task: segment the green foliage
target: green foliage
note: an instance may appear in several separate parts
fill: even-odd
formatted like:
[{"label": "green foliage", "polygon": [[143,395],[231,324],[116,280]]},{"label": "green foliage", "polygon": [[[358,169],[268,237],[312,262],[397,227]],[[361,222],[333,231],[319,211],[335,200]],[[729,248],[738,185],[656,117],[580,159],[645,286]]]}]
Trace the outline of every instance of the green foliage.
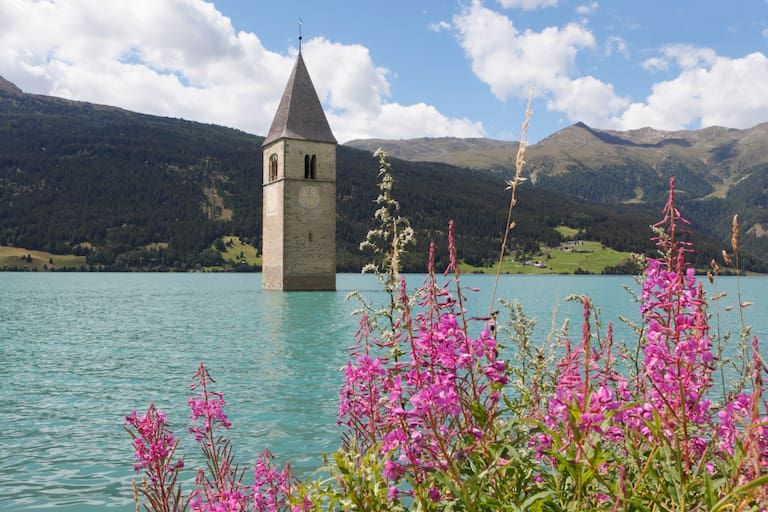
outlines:
[{"label": "green foliage", "polygon": [[[519,252],[506,258],[500,268],[502,273],[519,274],[569,274],[576,273],[591,274],[612,273],[636,274],[639,269],[636,265],[632,264],[633,257],[632,253],[618,252],[604,246],[600,242],[579,240],[573,243],[566,243],[552,248],[546,247],[534,252],[523,253]],[[493,273],[497,272],[497,266],[480,267],[466,264],[461,265],[462,272],[471,273]],[[617,272],[624,269],[626,272]]]},{"label": "green foliage", "polygon": [[[136,114],[118,110],[36,96],[25,96],[20,98],[0,98],[0,243],[55,253],[72,252],[77,245],[86,242],[95,248],[88,264],[113,269],[191,268],[214,239],[224,233],[224,222],[208,219],[203,207],[207,200],[202,188],[215,188],[238,210],[231,222],[235,226],[258,225],[258,219],[246,218],[253,209],[244,204],[247,197],[227,195],[232,188],[245,192],[258,188],[250,179],[254,138],[244,133],[208,125]],[[144,254],[143,247],[155,243],[168,244],[151,255]],[[260,235],[260,230],[250,229],[248,235]]]},{"label": "green foliage", "polygon": [[379,171],[378,180],[380,193],[375,202],[379,207],[374,214],[377,226],[368,232],[365,239],[360,245],[361,250],[371,250],[374,255],[374,261],[363,267],[363,272],[371,271],[377,274],[382,281],[386,291],[392,296],[399,282],[400,262],[413,238],[414,234],[408,219],[400,216],[400,203],[392,197],[392,189],[395,181],[391,174],[391,167],[387,160],[385,151],[379,150],[373,155],[379,159]]},{"label": "green foliage", "polygon": [[[0,96],[0,244],[33,250],[86,256],[94,269],[125,270],[191,270],[202,264],[203,252],[225,234],[245,238],[257,249],[261,247],[262,175],[261,137],[217,126],[132,113],[122,110],[34,95]],[[445,248],[445,218],[455,219],[459,259],[475,266],[490,266],[496,261],[503,234],[506,198],[503,174],[427,162],[407,162],[393,159],[392,176],[398,187],[398,201],[413,225],[415,242],[400,260],[402,272],[425,272],[430,239]],[[647,187],[647,197],[661,186],[651,184],[650,172],[629,167],[616,170],[603,182],[600,174],[581,169],[550,182],[546,180],[520,186],[526,200],[516,207],[516,222],[508,250],[531,254],[562,242],[556,227],[563,224],[582,230],[584,240],[594,240],[619,251],[650,254],[653,250],[645,235],[653,218],[646,205],[602,206],[582,202],[629,197],[619,189],[629,185]],[[372,220],[370,206],[379,193],[371,176],[377,169],[368,152],[341,146],[337,148],[337,271],[358,272],[367,261],[357,244],[365,238]],[[728,240],[727,224],[735,201],[751,202],[762,183],[748,181],[726,200],[701,202],[700,231],[716,225],[720,239]],[[768,270],[762,255],[768,254],[768,240],[744,235],[744,267]],[[701,258],[696,263],[703,268],[724,244],[699,242],[703,237],[696,236]],[[233,213],[231,219],[218,214],[220,207],[211,204],[209,191],[213,191]],[[703,194],[707,190],[691,173],[689,188]],[[754,208],[739,211],[746,223],[759,213]],[[436,265],[446,265],[446,249],[437,249]],[[564,190],[577,199],[566,199]]]},{"label": "green foliage", "polygon": [[31,270],[38,271],[42,270],[57,271],[75,271],[84,269],[86,264],[86,259],[84,256],[52,254],[48,252],[22,249],[18,248],[0,246],[0,270],[22,271],[27,270]]}]

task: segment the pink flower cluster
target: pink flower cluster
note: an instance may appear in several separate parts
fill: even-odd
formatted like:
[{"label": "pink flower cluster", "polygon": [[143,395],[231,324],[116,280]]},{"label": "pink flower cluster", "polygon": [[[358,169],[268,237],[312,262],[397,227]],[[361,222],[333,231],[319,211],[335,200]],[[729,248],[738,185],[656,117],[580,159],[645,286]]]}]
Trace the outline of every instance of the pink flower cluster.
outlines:
[{"label": "pink flower cluster", "polygon": [[[584,315],[582,340],[576,349],[572,349],[569,340],[565,339],[565,351],[562,361],[558,364],[559,372],[554,395],[549,401],[546,412],[537,419],[551,430],[563,429],[564,442],[576,448],[576,461],[580,460],[586,447],[592,442],[621,442],[624,438],[622,426],[623,414],[622,408],[632,399],[626,379],[613,368],[612,335],[610,326],[606,338],[599,347],[593,347],[589,321],[590,309],[589,299],[583,297]],[[548,454],[553,444],[552,436],[544,431],[535,435],[530,444],[536,449],[537,458],[552,461]]]},{"label": "pink flower cluster", "polygon": [[191,390],[200,389],[195,397],[189,397],[188,402],[190,409],[190,419],[196,423],[201,417],[203,421],[202,426],[195,425],[189,428],[190,433],[194,434],[197,442],[205,438],[210,438],[215,424],[217,424],[225,428],[230,428],[231,424],[223,410],[226,403],[221,393],[214,391],[208,390],[208,384],[215,383],[208,372],[207,368],[201,363],[193,378],[199,379],[189,386]]},{"label": "pink flower cluster", "polygon": [[665,255],[664,259],[649,259],[641,292],[641,310],[645,331],[643,341],[643,364],[636,399],[638,403],[627,412],[625,419],[629,427],[638,431],[652,443],[654,435],[649,427],[659,418],[662,434],[666,439],[678,439],[687,469],[705,452],[712,429],[712,403],[705,397],[711,385],[714,357],[711,351],[704,296],[701,284],[696,278],[694,269],[687,266],[685,255],[692,251],[690,244],[679,239],[682,232],[679,226],[689,224],[675,207],[674,180],[670,184],[670,194],[664,210],[664,217],[656,226],[665,230],[663,236],[657,237],[657,245]]},{"label": "pink flower cluster", "polygon": [[183,460],[173,461],[174,454],[178,443],[168,425],[166,421],[166,415],[158,411],[153,404],[150,404],[148,411],[140,418],[135,410],[125,418],[127,424],[126,429],[133,438],[135,466],[134,471],[144,470],[147,480],[144,481],[140,491],[149,501],[153,510],[165,512],[183,509],[180,487],[176,484],[178,475],[184,466]]},{"label": "pink flower cluster", "polygon": [[153,481],[162,480],[164,471],[169,470],[173,471],[183,468],[183,459],[172,465],[170,463],[177,444],[172,431],[168,429],[168,425],[166,421],[166,415],[158,411],[152,403],[147,412],[140,419],[135,411],[125,418],[128,425],[136,430],[133,441],[135,452],[134,456],[136,461],[134,468],[135,472],[145,468],[149,476]]},{"label": "pink flower cluster", "polygon": [[[664,259],[649,259],[642,288],[643,335],[641,341],[641,368],[636,378],[628,381],[613,369],[610,325],[608,334],[596,351],[591,342],[588,300],[584,300],[584,324],[582,342],[572,351],[569,340],[565,341],[565,354],[559,368],[555,393],[543,411],[535,411],[530,415],[544,426],[530,440],[539,460],[553,465],[560,449],[575,448],[575,462],[607,442],[615,445],[622,454],[624,441],[644,444],[633,449],[650,450],[654,447],[667,446],[678,451],[686,474],[702,464],[714,473],[717,463],[732,461],[736,449],[741,451],[739,472],[745,480],[768,474],[768,416],[760,414],[763,364],[758,353],[757,340],[753,341],[752,392],[739,394],[728,400],[718,411],[707,397],[715,361],[711,349],[704,294],[692,268],[688,268],[684,255],[691,251],[690,244],[680,241],[678,225],[687,223],[674,207],[674,181],[663,219],[657,226],[664,228],[665,233],[657,238],[657,243],[665,255]],[[599,470],[624,472],[621,460],[603,462]]]},{"label": "pink flower cluster", "polygon": [[195,512],[232,512],[249,510],[250,497],[242,490],[232,488],[219,491],[215,491],[209,488],[196,493],[191,497],[190,504],[191,510]]},{"label": "pink flower cluster", "polygon": [[648,426],[658,416],[665,436],[672,437],[679,429],[683,431],[686,462],[690,461],[690,452],[701,455],[706,448],[707,442],[705,438],[693,434],[701,426],[709,425],[712,419],[711,402],[705,397],[710,386],[714,359],[711,349],[702,288],[695,278],[693,269],[684,268],[680,251],[676,259],[676,268],[669,268],[665,262],[649,259],[642,291],[645,338],[641,389],[644,403],[633,411],[637,416],[637,421],[632,424],[647,437],[651,437]]},{"label": "pink flower cluster", "polygon": [[[458,437],[482,439],[484,430],[464,415],[470,403],[481,403],[485,408],[493,409],[499,394],[491,390],[492,384],[504,384],[506,380],[504,363],[495,360],[495,340],[485,328],[477,339],[468,338],[453,314],[448,313],[438,316],[436,324],[426,326],[420,318],[420,329],[413,334],[410,361],[406,364],[393,366],[383,380],[382,385],[385,397],[382,402],[381,451],[390,457],[384,475],[394,482],[409,468],[423,471],[446,470],[454,458],[466,456],[466,452],[457,452]],[[461,448],[472,449],[473,444]]]},{"label": "pink flower cluster", "polygon": [[[763,365],[758,349],[758,338],[753,336],[752,345],[753,358],[752,365],[752,378],[753,388],[752,393],[748,395],[743,393],[736,395],[718,414],[719,423],[717,432],[719,441],[718,447],[730,456],[734,455],[736,447],[740,448],[746,461],[741,468],[741,478],[745,480],[768,474],[768,404],[763,402],[766,413],[760,416],[760,408],[763,391],[762,371]],[[766,496],[768,500],[768,490],[764,490]]]},{"label": "pink flower cluster", "polygon": [[[366,325],[369,319],[363,315],[360,346],[353,348],[358,355],[355,361],[347,363],[344,385],[340,394],[339,421],[348,427],[356,448],[362,452],[377,444],[384,461],[383,475],[390,483],[390,498],[398,495],[397,483],[407,475],[411,478],[410,485],[421,485],[436,471],[451,473],[470,452],[481,446],[488,430],[483,422],[495,417],[501,389],[507,381],[505,362],[498,359],[496,340],[489,323],[476,338],[468,336],[468,324],[463,315],[461,288],[456,277],[458,292],[456,296],[436,285],[431,248],[429,277],[416,295],[421,297],[417,305],[421,310],[414,317],[402,278],[398,307],[400,314],[394,329],[394,344],[370,337],[371,329]],[[377,346],[389,348],[394,355],[389,357],[371,356],[372,349]],[[434,501],[441,499],[439,490],[431,487],[426,494]],[[453,242],[452,224],[449,228],[449,241]],[[474,413],[484,411],[481,419]]]},{"label": "pink flower cluster", "polygon": [[[259,512],[276,512],[287,509],[286,504],[290,501],[289,497],[295,492],[295,482],[288,463],[281,472],[270,461],[275,457],[266,448],[255,465],[254,476],[253,492],[254,500],[254,511]],[[312,504],[305,494],[303,501],[292,506],[291,511],[296,512],[308,511],[312,509]]]},{"label": "pink flower cluster", "polygon": [[307,496],[297,505],[290,506],[291,493],[295,493],[297,482],[293,477],[288,466],[280,473],[271,464],[271,455],[267,450],[257,461],[254,472],[254,483],[251,487],[240,482],[244,472],[234,462],[230,441],[217,432],[218,427],[230,428],[231,424],[223,410],[225,405],[222,393],[210,389],[210,385],[215,382],[202,362],[195,374],[190,390],[198,390],[197,395],[189,399],[190,415],[193,425],[189,430],[199,444],[207,461],[207,471],[202,468],[198,468],[194,489],[185,500],[176,482],[177,473],[185,466],[181,460],[174,464],[172,458],[178,442],[167,428],[166,417],[151,405],[148,412],[140,419],[135,412],[126,418],[128,425],[137,431],[128,430],[134,438],[137,464],[133,467],[137,471],[143,469],[152,483],[144,487],[141,492],[149,502],[151,509],[160,511],[185,510],[187,505],[194,512],[225,512],[244,511],[271,512],[286,511],[299,512],[312,508]]}]

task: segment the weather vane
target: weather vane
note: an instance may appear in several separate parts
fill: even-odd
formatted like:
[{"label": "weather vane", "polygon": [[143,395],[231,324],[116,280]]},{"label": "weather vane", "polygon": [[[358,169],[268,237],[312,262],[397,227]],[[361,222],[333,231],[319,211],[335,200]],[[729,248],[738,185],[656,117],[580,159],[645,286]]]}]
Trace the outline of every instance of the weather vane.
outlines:
[{"label": "weather vane", "polygon": [[299,52],[301,52],[302,32],[302,26],[303,22],[301,18],[299,18],[298,23],[299,34],[298,38],[299,42]]}]

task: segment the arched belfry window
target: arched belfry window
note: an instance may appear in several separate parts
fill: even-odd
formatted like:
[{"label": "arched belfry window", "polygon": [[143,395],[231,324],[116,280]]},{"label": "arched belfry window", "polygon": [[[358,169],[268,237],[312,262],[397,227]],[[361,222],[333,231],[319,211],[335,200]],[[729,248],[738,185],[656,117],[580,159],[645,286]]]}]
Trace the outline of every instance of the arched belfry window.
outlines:
[{"label": "arched belfry window", "polygon": [[269,159],[269,181],[273,181],[277,179],[278,171],[278,154],[272,154]]},{"label": "arched belfry window", "polygon": [[316,179],[316,155],[313,154],[311,157],[310,172],[310,178],[312,179]]},{"label": "arched belfry window", "polygon": [[304,179],[316,179],[316,155],[310,155],[306,154],[304,161]]}]

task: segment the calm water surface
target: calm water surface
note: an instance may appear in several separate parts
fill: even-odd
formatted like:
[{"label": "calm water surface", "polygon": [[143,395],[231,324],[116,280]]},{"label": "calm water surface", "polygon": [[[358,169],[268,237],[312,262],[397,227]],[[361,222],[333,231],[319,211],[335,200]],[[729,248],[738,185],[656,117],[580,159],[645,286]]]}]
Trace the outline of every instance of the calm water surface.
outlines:
[{"label": "calm water surface", "polygon": [[[338,275],[338,292],[263,292],[259,274],[116,274],[0,273],[0,397],[0,510],[54,509],[64,511],[133,510],[131,479],[133,475],[130,437],[123,429],[124,415],[135,409],[143,412],[151,401],[167,414],[179,438],[191,479],[199,461],[193,440],[186,435],[188,386],[199,362],[205,361],[225,396],[238,460],[249,465],[266,446],[277,455],[279,463],[289,459],[299,477],[309,477],[321,463],[321,454],[338,448],[340,431],[335,425],[337,400],[348,346],[353,344],[357,321],[351,314],[358,304],[345,298],[355,288],[377,303],[385,301],[373,276]],[[638,309],[621,285],[635,286],[632,278],[579,276],[503,276],[496,296],[520,300],[527,315],[538,319],[537,336],[545,337],[551,325],[571,317],[578,337],[580,305],[564,301],[572,293],[589,293],[607,321],[615,321],[619,314],[638,319]],[[767,278],[741,279],[742,295],[757,304],[745,312],[765,348],[768,326],[764,313],[768,301]],[[471,314],[486,314],[493,280],[491,276],[463,276],[462,284],[482,289],[470,295],[469,307]],[[736,279],[719,279],[716,292],[729,291],[734,304]],[[724,325],[739,325],[734,311],[721,317]],[[422,276],[407,276],[410,287],[422,283]],[[629,330],[618,328],[619,337],[630,338]]]}]

